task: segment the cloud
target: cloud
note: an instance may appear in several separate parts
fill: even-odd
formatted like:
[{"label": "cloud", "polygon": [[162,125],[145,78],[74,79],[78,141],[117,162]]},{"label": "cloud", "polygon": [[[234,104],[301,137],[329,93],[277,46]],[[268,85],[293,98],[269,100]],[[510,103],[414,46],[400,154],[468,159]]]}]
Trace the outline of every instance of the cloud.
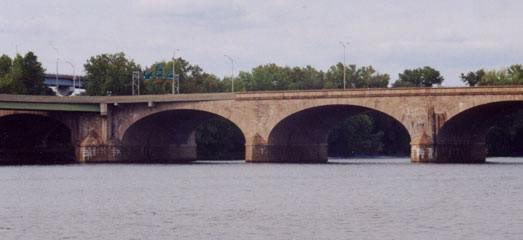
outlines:
[{"label": "cloud", "polygon": [[[248,71],[255,66],[272,62],[282,65],[299,66],[311,65],[323,70],[343,59],[343,49],[338,41],[350,41],[347,49],[348,63],[362,65],[373,65],[378,71],[390,74],[393,79],[406,68],[412,68],[428,65],[435,66],[447,79],[445,84],[454,85],[461,84],[456,73],[506,64],[521,63],[523,54],[523,33],[517,30],[523,18],[518,9],[523,8],[523,2],[515,0],[494,1],[474,0],[452,1],[387,1],[383,0],[361,1],[334,0],[320,1],[284,1],[272,0],[256,1],[220,0],[216,1],[192,0],[76,1],[28,1],[6,1],[0,11],[0,45],[6,48],[13,48],[16,43],[21,49],[35,51],[48,69],[54,69],[56,54],[47,42],[53,40],[63,57],[70,59],[80,65],[91,56],[107,52],[112,53],[122,51],[144,67],[157,61],[170,58],[174,49],[180,49],[179,55],[209,72],[220,76],[229,75],[229,61],[222,56],[226,53],[235,59],[235,70]],[[69,71],[67,66],[63,66],[63,71]]]}]

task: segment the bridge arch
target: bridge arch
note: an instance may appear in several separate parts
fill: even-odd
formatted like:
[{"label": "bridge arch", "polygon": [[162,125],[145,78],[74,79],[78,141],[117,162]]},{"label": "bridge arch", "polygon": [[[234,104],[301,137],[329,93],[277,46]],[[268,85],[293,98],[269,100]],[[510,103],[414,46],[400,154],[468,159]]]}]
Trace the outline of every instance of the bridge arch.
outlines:
[{"label": "bridge arch", "polygon": [[438,130],[436,138],[436,161],[445,162],[485,162],[486,158],[486,137],[489,128],[493,126],[498,120],[507,114],[523,109],[523,101],[510,100],[485,103],[468,107],[458,112],[452,113],[449,118]]},{"label": "bridge arch", "polygon": [[144,116],[126,128],[121,140],[122,160],[126,161],[155,162],[178,162],[191,161],[197,159],[197,146],[195,140],[195,131],[198,126],[204,122],[212,118],[219,118],[228,122],[234,126],[244,135],[243,131],[233,122],[217,114],[206,111],[190,109],[172,109],[170,110],[160,111]]},{"label": "bridge arch", "polygon": [[361,106],[346,104],[332,104],[328,105],[316,106],[299,110],[287,115],[272,128],[269,134],[267,142],[267,161],[300,162],[326,162],[328,157],[328,145],[327,140],[331,130],[342,121],[352,116],[368,111],[376,111],[395,120],[402,129],[410,136],[407,129],[402,122],[390,115],[372,108]]},{"label": "bridge arch", "polygon": [[75,158],[74,153],[74,149],[72,142],[72,132],[70,127],[65,123],[46,114],[16,112],[18,113],[6,114],[0,117],[0,163],[13,164],[40,164],[63,163],[74,162]]},{"label": "bridge arch", "polygon": [[[127,108],[118,109],[118,114],[115,127],[117,130],[116,137],[121,140],[123,139],[124,135],[131,126],[140,121],[156,114],[172,111],[178,111],[182,110],[193,111],[199,111],[211,114],[213,116],[218,116],[230,121],[241,129],[244,134],[245,134],[244,128],[240,121],[233,117],[233,111],[228,107],[222,107],[228,104],[217,105],[215,101],[214,104],[204,104],[207,102],[183,102],[176,104],[165,104],[159,103],[152,107],[146,105],[134,106]],[[224,102],[233,103],[233,101],[221,101]]]}]

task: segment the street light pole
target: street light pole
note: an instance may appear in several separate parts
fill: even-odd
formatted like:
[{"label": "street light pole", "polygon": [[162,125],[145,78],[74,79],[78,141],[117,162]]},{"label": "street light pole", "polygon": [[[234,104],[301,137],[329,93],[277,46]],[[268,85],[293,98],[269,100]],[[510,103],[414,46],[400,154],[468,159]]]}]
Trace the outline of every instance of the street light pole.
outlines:
[{"label": "street light pole", "polygon": [[74,96],[75,86],[75,82],[76,78],[75,71],[75,65],[69,61],[67,61],[65,62],[72,66],[73,70],[73,93],[72,93]]},{"label": "street light pole", "polygon": [[347,88],[345,87],[346,83],[346,44],[349,45],[349,42],[348,42],[345,44],[344,42],[340,41],[340,43],[343,47],[344,51],[344,55],[343,72],[343,89]]},{"label": "street light pole", "polygon": [[230,56],[226,55],[223,56],[227,57],[231,62],[232,69],[231,78],[232,88],[232,92],[234,92],[234,64],[233,60]]},{"label": "street light pole", "polygon": [[[172,85],[172,93],[174,96],[175,92],[175,77],[176,79],[175,64],[176,59],[175,56],[176,52],[180,50],[178,49],[176,49],[173,53],[173,77],[172,82],[173,80]],[[177,86],[177,92],[179,95],[179,80],[178,78],[177,84],[178,88]]]},{"label": "street light pole", "polygon": [[49,43],[54,50],[55,50],[57,54],[56,69],[56,92],[58,95],[58,89],[59,85],[58,80],[58,66],[60,58],[59,57],[59,52],[57,48],[53,45],[52,41],[49,42]]},{"label": "street light pole", "polygon": [[56,76],[55,74],[56,80],[56,91],[58,95],[58,89],[59,85],[58,80],[58,73],[59,75],[58,71],[59,59],[60,61],[59,57],[57,57],[56,66]]}]

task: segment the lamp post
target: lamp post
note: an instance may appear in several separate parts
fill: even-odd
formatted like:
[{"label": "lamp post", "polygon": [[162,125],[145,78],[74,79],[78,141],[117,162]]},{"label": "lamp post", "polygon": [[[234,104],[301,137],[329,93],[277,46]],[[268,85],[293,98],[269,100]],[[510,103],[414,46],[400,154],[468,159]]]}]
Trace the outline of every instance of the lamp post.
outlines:
[{"label": "lamp post", "polygon": [[[179,51],[179,49],[176,49],[173,53],[173,77],[172,82],[173,80],[172,85],[172,93],[174,96],[175,92],[175,77],[176,79],[175,64],[176,59],[175,56],[177,51]],[[178,77],[177,84],[177,94],[179,94],[179,79]]]},{"label": "lamp post", "polygon": [[72,93],[74,96],[75,86],[75,82],[76,78],[75,71],[75,65],[69,61],[67,61],[65,62],[72,66],[73,70],[73,93]]},{"label": "lamp post", "polygon": [[232,88],[232,92],[234,92],[234,65],[233,60],[230,56],[226,55],[223,56],[227,57],[231,62],[232,69],[231,78]]},{"label": "lamp post", "polygon": [[346,44],[344,42],[340,41],[340,43],[343,47],[344,51],[344,55],[343,72],[343,89],[347,88],[345,87],[346,81],[346,45],[350,45],[349,44],[349,42],[346,42]]},{"label": "lamp post", "polygon": [[58,71],[59,59],[60,61],[59,57],[57,57],[56,66],[56,76],[55,74],[56,80],[56,91],[58,95],[59,82],[58,81],[58,73],[59,75]]},{"label": "lamp post", "polygon": [[49,42],[49,43],[51,47],[55,50],[57,54],[56,69],[56,92],[58,95],[58,89],[59,85],[58,80],[58,67],[60,58],[59,57],[59,52],[57,48],[53,45],[52,41]]}]

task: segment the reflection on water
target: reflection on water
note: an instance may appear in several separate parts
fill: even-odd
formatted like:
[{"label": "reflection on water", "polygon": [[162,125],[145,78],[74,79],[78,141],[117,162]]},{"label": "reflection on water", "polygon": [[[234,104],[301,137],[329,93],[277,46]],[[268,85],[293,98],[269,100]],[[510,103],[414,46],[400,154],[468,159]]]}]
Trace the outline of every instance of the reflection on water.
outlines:
[{"label": "reflection on water", "polygon": [[136,164],[36,166],[0,166],[0,236],[4,239],[271,239],[510,239],[520,239],[523,233],[523,158],[489,158],[487,164],[411,164],[408,158],[379,158],[375,159],[332,159],[326,164],[246,164],[240,161],[214,162],[203,161],[192,164],[172,165],[166,164],[144,165]]}]

